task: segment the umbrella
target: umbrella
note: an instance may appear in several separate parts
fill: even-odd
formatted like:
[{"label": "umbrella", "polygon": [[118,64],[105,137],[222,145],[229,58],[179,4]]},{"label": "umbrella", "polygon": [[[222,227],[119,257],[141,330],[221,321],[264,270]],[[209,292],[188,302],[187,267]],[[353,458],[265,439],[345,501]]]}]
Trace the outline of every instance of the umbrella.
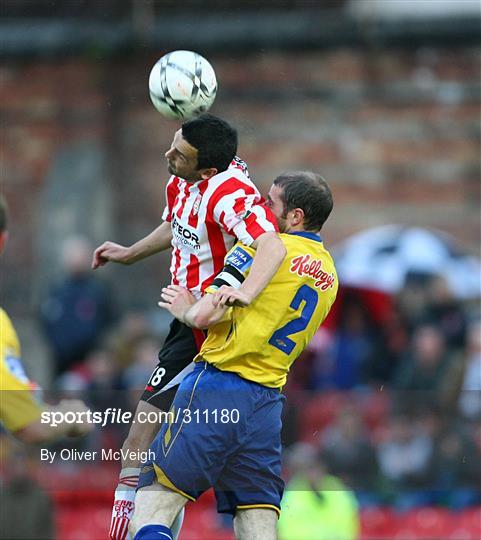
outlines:
[{"label": "umbrella", "polygon": [[374,228],[359,232],[348,238],[332,250],[341,285],[382,291],[388,293],[395,293],[403,287],[408,276],[441,276],[445,278],[451,290],[456,297],[462,299],[476,298],[481,296],[481,260],[462,251],[455,238],[441,231],[394,224]]}]

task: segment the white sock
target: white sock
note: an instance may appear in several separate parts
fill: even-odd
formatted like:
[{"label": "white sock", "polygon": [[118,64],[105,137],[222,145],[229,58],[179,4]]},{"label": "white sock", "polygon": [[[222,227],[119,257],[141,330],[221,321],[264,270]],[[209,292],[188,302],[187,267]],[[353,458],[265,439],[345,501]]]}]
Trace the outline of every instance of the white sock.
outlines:
[{"label": "white sock", "polygon": [[180,533],[184,518],[185,510],[186,509],[182,508],[172,524],[171,529],[170,527],[173,536],[173,540],[178,540],[179,535]]},{"label": "white sock", "polygon": [[129,467],[122,470],[119,476],[119,483],[115,491],[113,510],[109,533],[111,540],[130,540],[131,536],[128,532],[128,527],[134,511],[134,503],[137,485],[140,472],[140,468]]}]

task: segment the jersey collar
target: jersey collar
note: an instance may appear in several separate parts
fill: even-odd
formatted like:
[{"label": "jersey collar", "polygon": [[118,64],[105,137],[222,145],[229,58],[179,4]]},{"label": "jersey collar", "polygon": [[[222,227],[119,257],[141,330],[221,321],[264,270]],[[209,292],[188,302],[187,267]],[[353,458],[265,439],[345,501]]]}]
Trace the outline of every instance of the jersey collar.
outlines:
[{"label": "jersey collar", "polygon": [[291,232],[287,234],[289,234],[301,236],[318,242],[322,242],[322,238],[318,235],[314,233],[305,231],[297,231],[295,232]]}]

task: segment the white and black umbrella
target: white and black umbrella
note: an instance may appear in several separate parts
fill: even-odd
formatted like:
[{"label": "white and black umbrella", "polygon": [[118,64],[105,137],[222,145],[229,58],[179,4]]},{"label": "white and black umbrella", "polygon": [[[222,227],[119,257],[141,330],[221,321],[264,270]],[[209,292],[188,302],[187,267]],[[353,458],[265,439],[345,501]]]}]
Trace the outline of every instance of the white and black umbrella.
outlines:
[{"label": "white and black umbrella", "polygon": [[387,225],[359,232],[333,248],[333,254],[339,276],[340,284],[346,286],[372,289],[392,293],[399,291],[404,285],[409,275],[422,275],[443,276],[446,280],[455,296],[461,299],[477,298],[481,296],[481,261],[475,257],[468,255],[461,249],[454,238],[440,231],[401,225]]}]

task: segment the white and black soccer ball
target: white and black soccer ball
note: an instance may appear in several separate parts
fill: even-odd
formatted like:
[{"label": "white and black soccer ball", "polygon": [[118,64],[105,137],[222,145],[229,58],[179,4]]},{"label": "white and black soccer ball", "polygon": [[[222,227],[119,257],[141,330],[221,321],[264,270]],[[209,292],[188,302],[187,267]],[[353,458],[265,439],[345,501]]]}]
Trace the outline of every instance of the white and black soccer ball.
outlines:
[{"label": "white and black soccer ball", "polygon": [[179,50],[164,55],[152,68],[149,79],[149,89],[151,99],[156,109],[165,117],[185,120],[208,110],[213,103],[216,96],[217,84],[215,73],[210,63],[199,54],[191,51]]}]

